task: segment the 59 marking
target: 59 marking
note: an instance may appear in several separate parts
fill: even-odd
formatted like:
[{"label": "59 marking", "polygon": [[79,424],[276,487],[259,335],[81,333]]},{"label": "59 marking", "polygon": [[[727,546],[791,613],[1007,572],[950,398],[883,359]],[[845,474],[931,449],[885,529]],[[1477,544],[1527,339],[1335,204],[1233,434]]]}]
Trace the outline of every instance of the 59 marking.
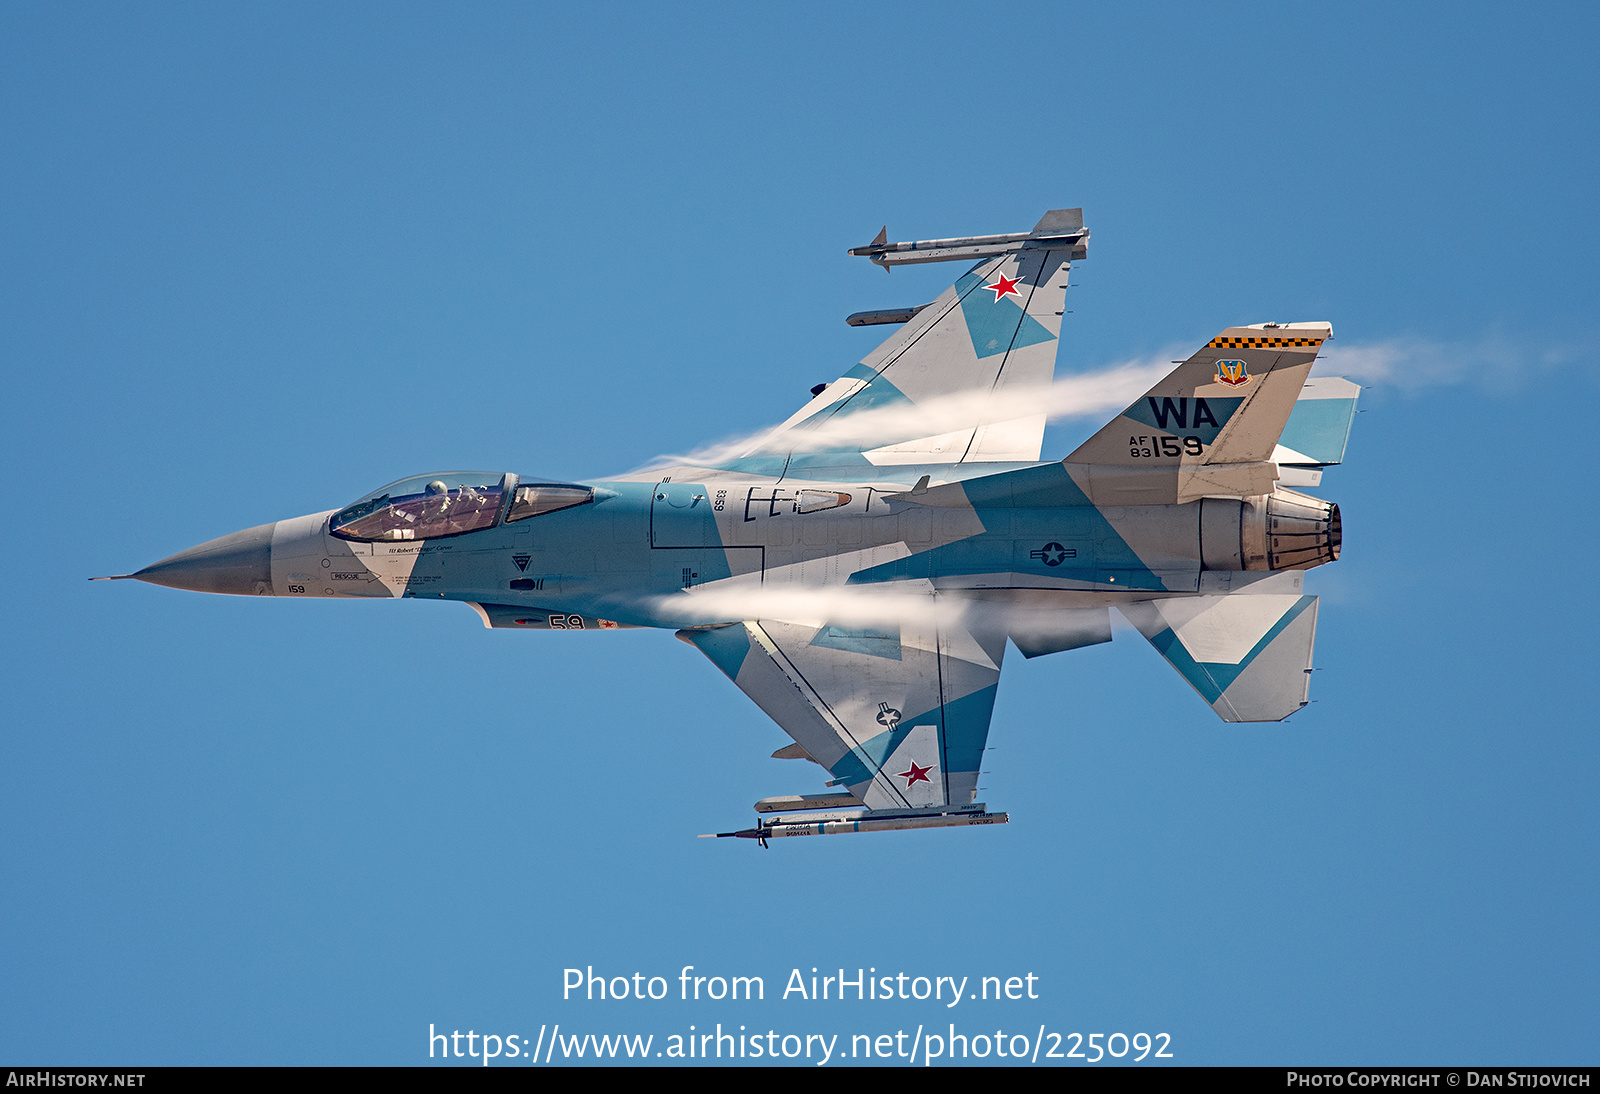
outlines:
[{"label": "59 marking", "polygon": [[1204,445],[1200,438],[1192,435],[1180,438],[1170,435],[1142,436],[1129,436],[1130,456],[1134,458],[1175,457],[1183,454],[1198,455],[1203,452]]}]

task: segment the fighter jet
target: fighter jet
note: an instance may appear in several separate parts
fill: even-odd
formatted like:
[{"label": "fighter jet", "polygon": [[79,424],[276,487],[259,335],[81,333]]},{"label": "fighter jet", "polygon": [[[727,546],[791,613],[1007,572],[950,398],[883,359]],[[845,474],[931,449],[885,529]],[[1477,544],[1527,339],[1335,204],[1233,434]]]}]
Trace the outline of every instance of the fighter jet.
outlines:
[{"label": "fighter jet", "polygon": [[1325,322],[1265,323],[1224,328],[1064,459],[1040,461],[1070,268],[1088,254],[1081,209],[1051,210],[1027,233],[889,243],[886,232],[851,252],[882,266],[960,260],[972,265],[931,304],[853,314],[848,323],[898,327],[883,344],[767,434],[686,465],[575,483],[502,472],[443,471],[394,481],[341,508],[267,523],[204,543],[124,576],[177,589],[286,597],[401,597],[465,602],[490,629],[568,632],[667,627],[705,656],[793,739],[772,755],[819,764],[826,776],[823,791],[764,798],[750,827],[718,834],[746,839],[1004,823],[1010,818],[975,799],[1007,643],[1027,659],[1111,641],[1114,607],[1226,722],[1280,721],[1306,705],[1318,600],[1303,591],[1304,572],[1340,556],[1339,507],[1302,492],[1342,459],[1359,389],[1347,380],[1307,376],[1331,329]]}]

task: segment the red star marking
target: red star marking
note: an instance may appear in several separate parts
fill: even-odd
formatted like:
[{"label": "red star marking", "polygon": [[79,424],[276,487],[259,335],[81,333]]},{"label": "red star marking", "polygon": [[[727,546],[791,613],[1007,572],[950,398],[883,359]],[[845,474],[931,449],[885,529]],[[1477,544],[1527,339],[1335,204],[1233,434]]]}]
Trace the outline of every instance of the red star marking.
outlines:
[{"label": "red star marking", "polygon": [[931,782],[927,773],[932,770],[932,765],[925,767],[919,767],[913,760],[907,772],[899,773],[898,777],[907,779],[907,788],[919,782]]},{"label": "red star marking", "polygon": [[1019,279],[1009,278],[1000,273],[996,284],[984,286],[995,293],[995,302],[1008,295],[1017,296],[1020,300],[1020,294],[1016,288]]}]

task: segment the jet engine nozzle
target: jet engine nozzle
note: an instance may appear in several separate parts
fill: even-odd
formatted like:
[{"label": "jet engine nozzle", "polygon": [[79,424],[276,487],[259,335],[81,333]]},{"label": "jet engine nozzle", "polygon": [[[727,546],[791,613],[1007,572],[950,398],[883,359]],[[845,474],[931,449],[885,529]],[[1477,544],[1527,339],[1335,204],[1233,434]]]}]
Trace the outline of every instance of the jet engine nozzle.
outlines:
[{"label": "jet engine nozzle", "polygon": [[1245,570],[1304,570],[1338,560],[1342,542],[1342,527],[1339,509],[1336,504],[1280,487],[1272,494],[1247,499],[1242,515],[1241,542]]}]

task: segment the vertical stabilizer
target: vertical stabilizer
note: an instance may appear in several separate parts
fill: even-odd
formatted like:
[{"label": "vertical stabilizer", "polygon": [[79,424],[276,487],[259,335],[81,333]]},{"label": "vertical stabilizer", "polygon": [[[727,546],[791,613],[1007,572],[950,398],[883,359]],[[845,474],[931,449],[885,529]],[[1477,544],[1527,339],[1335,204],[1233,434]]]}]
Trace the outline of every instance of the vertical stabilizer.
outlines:
[{"label": "vertical stabilizer", "polygon": [[1183,502],[1205,497],[1240,497],[1271,492],[1279,474],[1273,456],[1321,344],[1332,335],[1327,323],[1297,323],[1228,328],[1192,355],[1063,461],[1097,504]]}]

